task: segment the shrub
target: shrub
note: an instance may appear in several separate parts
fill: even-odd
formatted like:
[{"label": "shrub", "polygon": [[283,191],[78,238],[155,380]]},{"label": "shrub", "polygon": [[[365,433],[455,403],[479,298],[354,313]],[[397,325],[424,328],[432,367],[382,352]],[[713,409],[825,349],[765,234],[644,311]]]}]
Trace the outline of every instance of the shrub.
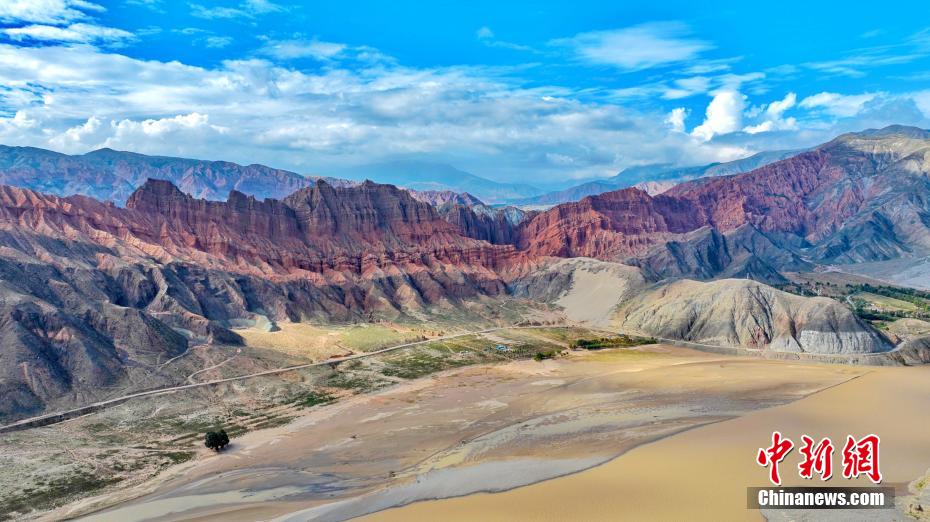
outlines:
[{"label": "shrub", "polygon": [[537,361],[542,361],[546,359],[550,359],[554,358],[557,352],[555,351],[548,351],[544,352],[536,352],[533,358]]},{"label": "shrub", "polygon": [[205,435],[205,446],[208,448],[218,452],[224,448],[229,444],[229,438],[224,428],[218,431],[208,431]]}]

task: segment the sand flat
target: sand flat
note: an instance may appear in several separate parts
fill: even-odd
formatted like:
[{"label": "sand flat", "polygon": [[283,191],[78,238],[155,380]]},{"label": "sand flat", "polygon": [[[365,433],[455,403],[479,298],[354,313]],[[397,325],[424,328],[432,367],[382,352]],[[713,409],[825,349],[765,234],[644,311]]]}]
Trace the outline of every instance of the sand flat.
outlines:
[{"label": "sand flat", "polygon": [[[753,462],[758,447],[766,443],[775,429],[797,440],[801,434],[844,440],[847,433],[859,436],[874,432],[882,438],[881,463],[886,485],[902,486],[922,474],[930,467],[930,416],[925,414],[930,398],[930,367],[870,369],[867,374],[792,403],[751,413],[738,418],[697,428],[635,449],[606,464],[576,474],[500,493],[474,495],[452,499],[423,502],[374,514],[366,520],[490,520],[761,520],[760,512],[745,509],[747,486],[766,486],[765,470]],[[797,453],[787,458],[783,469],[786,485],[814,485],[796,476]],[[836,478],[826,484],[836,487],[850,482]]]},{"label": "sand flat", "polygon": [[[235,441],[231,451],[196,462],[183,475],[156,486],[150,494],[89,517],[95,520],[166,520],[198,518],[224,520],[341,520],[424,499],[450,497],[486,490],[523,492],[522,486],[587,469],[579,478],[608,468],[595,467],[639,446],[699,426],[737,417],[753,411],[796,400],[870,371],[860,367],[808,364],[714,355],[673,347],[656,347],[577,353],[563,359],[541,362],[523,361],[458,369],[314,411],[286,427],[249,434]],[[573,509],[565,510],[541,509],[549,514],[568,515]],[[411,509],[431,509],[434,503],[414,504]],[[640,481],[637,485],[651,491],[664,490]],[[498,495],[480,495],[467,499],[495,499]],[[589,511],[599,504],[586,500]]]}]

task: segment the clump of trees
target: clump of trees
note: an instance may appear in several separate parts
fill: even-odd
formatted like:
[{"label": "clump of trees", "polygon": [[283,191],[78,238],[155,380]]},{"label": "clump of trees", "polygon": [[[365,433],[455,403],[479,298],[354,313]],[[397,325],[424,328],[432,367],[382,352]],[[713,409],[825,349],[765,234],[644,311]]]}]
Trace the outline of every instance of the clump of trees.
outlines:
[{"label": "clump of trees", "polygon": [[570,345],[572,349],[582,349],[593,350],[610,347],[629,347],[647,344],[654,344],[658,341],[653,338],[636,337],[624,335],[618,335],[613,337],[604,337],[589,339],[578,339],[574,341]]},{"label": "clump of trees", "polygon": [[205,446],[208,448],[218,452],[224,448],[229,444],[229,437],[223,428],[218,431],[208,431],[205,436]]},{"label": "clump of trees", "polygon": [[553,350],[549,351],[541,352],[543,351],[537,351],[533,358],[536,362],[542,361],[546,359],[550,359],[554,358],[557,354],[557,352]]}]

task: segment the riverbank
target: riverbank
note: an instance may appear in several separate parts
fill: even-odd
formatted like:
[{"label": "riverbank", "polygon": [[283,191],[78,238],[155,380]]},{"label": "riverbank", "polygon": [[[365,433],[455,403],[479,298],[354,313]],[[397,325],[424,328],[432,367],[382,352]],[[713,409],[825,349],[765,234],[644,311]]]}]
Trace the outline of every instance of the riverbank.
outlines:
[{"label": "riverbank", "polygon": [[[755,451],[768,442],[774,429],[797,440],[803,434],[843,441],[848,433],[859,437],[872,432],[881,436],[881,468],[887,485],[895,486],[899,495],[906,494],[908,483],[924,474],[930,465],[930,446],[925,435],[930,431],[930,417],[924,414],[930,399],[930,367],[910,368],[879,368],[798,401],[684,432],[637,448],[604,465],[577,474],[497,494],[479,494],[453,499],[424,502],[375,514],[363,520],[376,521],[427,520],[442,516],[443,520],[671,520],[761,520],[761,513],[746,509],[746,487],[766,485],[765,471],[754,462]],[[796,477],[796,454],[784,461],[786,485],[813,485]],[[847,480],[834,478],[828,485],[839,486]]]},{"label": "riverbank", "polygon": [[[864,368],[719,356],[671,346],[647,347],[574,353],[564,358],[539,362],[528,360],[463,368],[440,373],[314,411],[288,425],[242,436],[228,452],[196,462],[181,475],[156,487],[152,493],[91,516],[90,520],[163,520],[185,518],[236,520],[272,519],[319,520],[345,519],[421,499],[455,496],[478,491],[511,489],[591,468],[648,443],[700,426],[725,421],[759,409],[790,402],[871,371]],[[443,503],[438,502],[412,505],[414,510]]]}]

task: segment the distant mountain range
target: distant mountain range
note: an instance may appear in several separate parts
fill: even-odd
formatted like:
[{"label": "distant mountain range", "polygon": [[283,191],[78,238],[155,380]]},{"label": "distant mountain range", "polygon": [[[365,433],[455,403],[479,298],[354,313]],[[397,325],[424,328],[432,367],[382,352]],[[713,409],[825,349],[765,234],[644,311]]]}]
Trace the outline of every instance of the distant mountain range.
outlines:
[{"label": "distant mountain range", "polygon": [[204,199],[221,200],[234,190],[262,199],[267,198],[280,199],[301,188],[312,186],[316,179],[324,179],[333,186],[348,186],[368,179],[409,189],[422,194],[421,199],[439,206],[457,194],[489,204],[507,204],[544,207],[630,186],[637,186],[654,194],[669,188],[675,183],[700,177],[740,173],[788,156],[792,152],[768,152],[732,162],[692,167],[672,167],[666,164],[632,167],[611,178],[589,182],[567,189],[548,193],[529,185],[497,182],[462,171],[446,164],[409,161],[399,161],[366,165],[340,171],[340,177],[307,176],[258,164],[242,165],[230,162],[146,155],[109,149],[102,149],[79,155],[69,155],[32,147],[12,147],[0,145],[0,183],[28,188],[49,194],[64,196],[79,194],[122,205],[131,193],[148,179],[162,179],[170,181],[185,193]]},{"label": "distant mountain range", "polygon": [[352,168],[341,172],[347,179],[303,175],[258,164],[242,165],[226,161],[214,161],[146,155],[109,149],[101,149],[80,155],[69,155],[32,147],[13,147],[0,145],[0,183],[28,188],[49,194],[64,196],[79,194],[122,205],[131,193],[149,179],[163,179],[171,182],[184,192],[196,197],[213,200],[222,200],[233,190],[261,198],[281,199],[301,188],[312,186],[316,179],[326,179],[332,186],[348,186],[368,179],[430,194],[424,197],[450,198],[452,193],[467,193],[488,203],[500,203],[509,199],[538,194],[542,191],[527,185],[500,183],[476,176],[444,164],[415,162],[390,162]]},{"label": "distant mountain range", "polygon": [[588,196],[629,187],[638,187],[654,195],[678,183],[696,178],[737,174],[749,171],[760,167],[795,155],[799,151],[773,151],[758,153],[749,157],[729,162],[687,167],[676,167],[666,164],[660,164],[630,167],[612,177],[583,183],[569,188],[529,197],[509,200],[508,204],[524,206],[544,206],[576,201]]},{"label": "distant mountain range", "polygon": [[382,183],[387,183],[419,191],[450,190],[456,192],[466,192],[489,204],[505,203],[510,200],[532,196],[542,193],[543,191],[531,185],[496,182],[458,169],[447,164],[412,161],[395,161],[360,166],[335,172],[340,177],[356,180],[370,179]]},{"label": "distant mountain range", "polygon": [[298,189],[313,185],[313,180],[292,172],[256,164],[244,166],[225,161],[213,161],[145,155],[108,149],[101,149],[81,155],[68,155],[38,148],[0,146],[0,183],[29,188],[45,193],[64,196],[78,194],[123,205],[129,195],[149,178],[169,180],[185,192],[201,198],[214,199],[225,198],[232,189],[260,197],[282,198]]}]

